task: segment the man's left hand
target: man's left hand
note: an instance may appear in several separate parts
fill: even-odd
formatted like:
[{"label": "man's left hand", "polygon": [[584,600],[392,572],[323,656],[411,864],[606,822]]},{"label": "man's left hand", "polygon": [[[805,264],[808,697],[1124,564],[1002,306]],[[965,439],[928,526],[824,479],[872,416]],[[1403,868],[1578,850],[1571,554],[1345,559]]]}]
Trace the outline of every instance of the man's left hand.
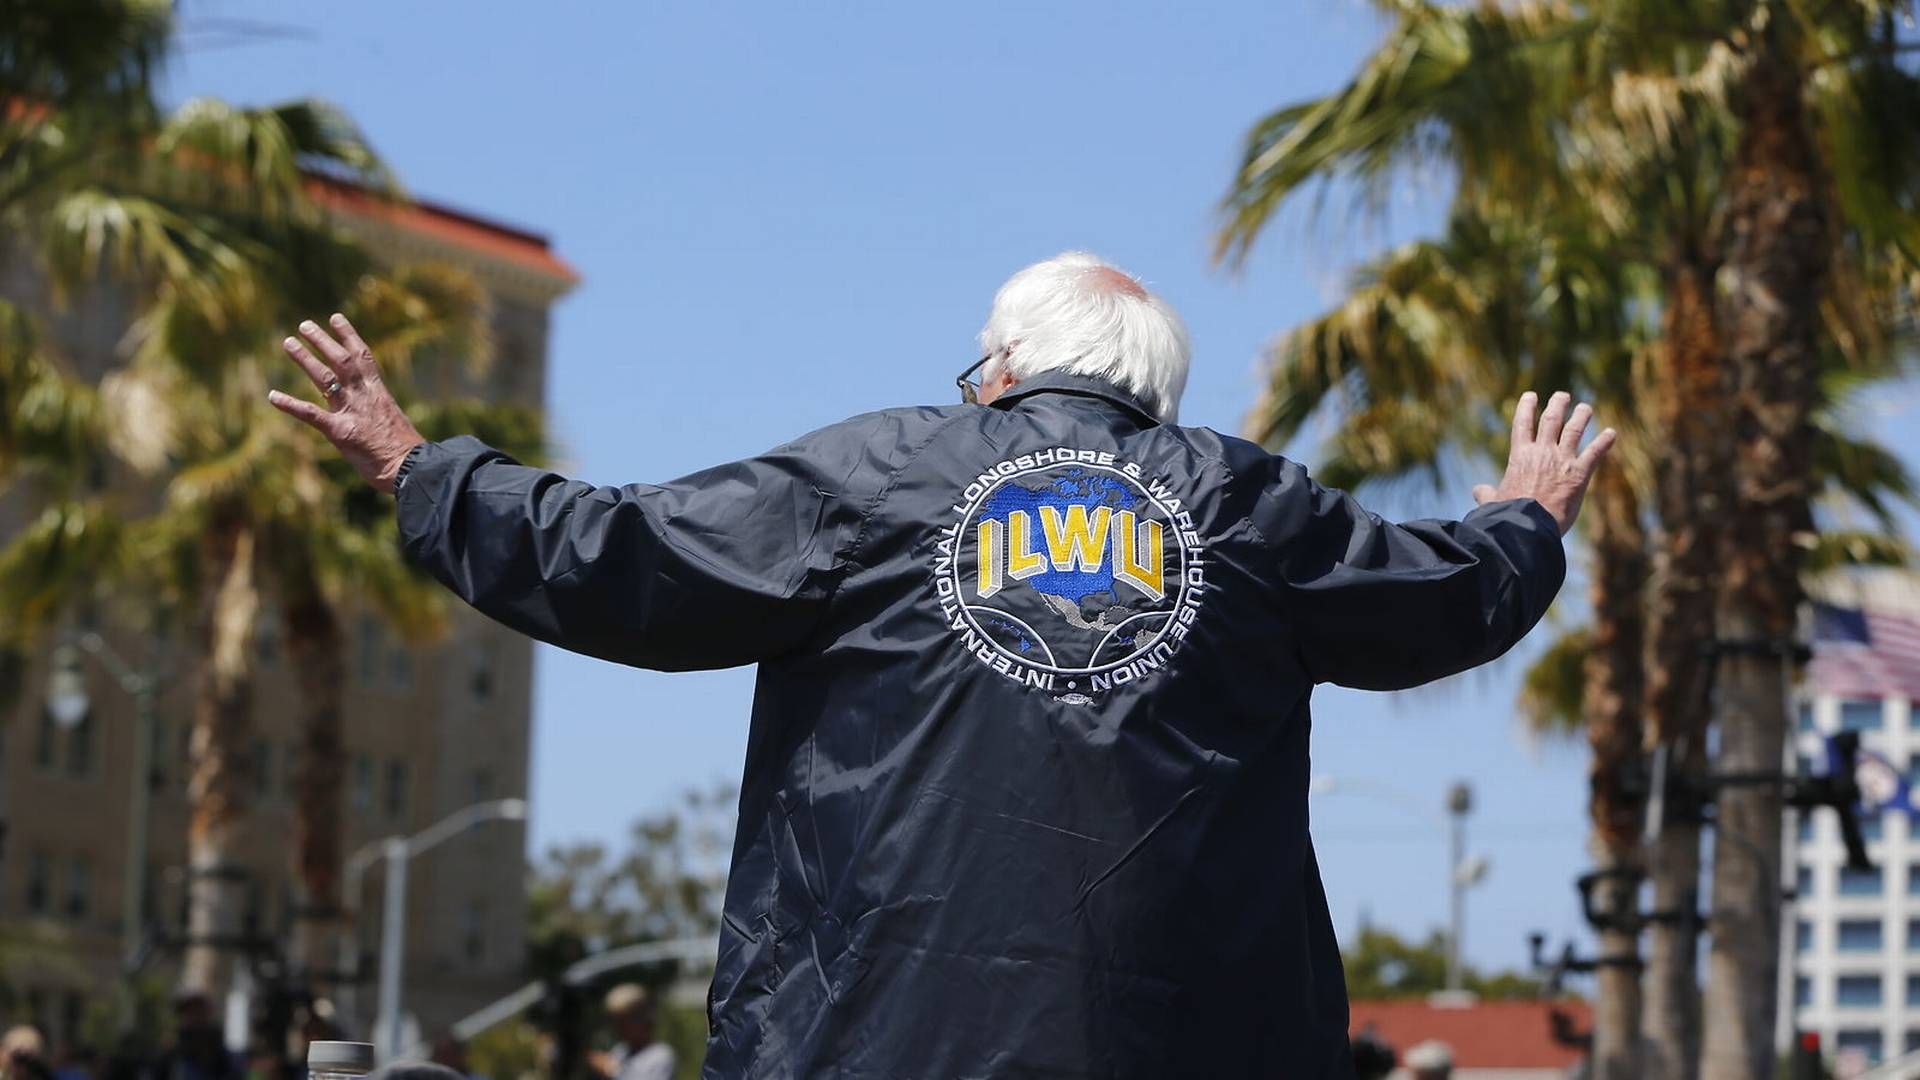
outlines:
[{"label": "man's left hand", "polygon": [[311,425],[326,436],[363,478],[383,493],[393,493],[399,468],[411,450],[425,442],[385,385],[370,349],[343,315],[334,314],[330,321],[340,340],[312,321],[302,322],[298,331],[325,362],[294,337],[284,338],[283,347],[327,399],[326,409],[277,390],[269,392],[269,401],[275,408]]}]

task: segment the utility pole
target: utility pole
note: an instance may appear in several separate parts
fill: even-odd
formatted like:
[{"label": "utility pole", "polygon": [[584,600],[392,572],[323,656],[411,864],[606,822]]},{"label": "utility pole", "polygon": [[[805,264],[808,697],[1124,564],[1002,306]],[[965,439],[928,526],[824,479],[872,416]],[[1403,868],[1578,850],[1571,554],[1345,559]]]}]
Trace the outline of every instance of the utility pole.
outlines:
[{"label": "utility pole", "polygon": [[80,667],[79,652],[83,650],[100,660],[116,685],[133,699],[136,714],[132,745],[126,859],[122,882],[121,941],[125,1023],[134,1023],[132,979],[141,958],[144,934],[144,904],[147,888],[147,865],[154,748],[160,680],[156,665],[150,663],[147,672],[137,671],[108,646],[101,634],[90,631],[75,636],[55,650],[46,706],[58,725],[68,730],[87,720],[93,706]]},{"label": "utility pole", "polygon": [[1465,925],[1465,894],[1470,884],[1466,861],[1466,819],[1472,808],[1472,792],[1467,782],[1455,782],[1448,792],[1447,809],[1451,819],[1451,848],[1448,872],[1450,891],[1450,931],[1447,950],[1446,988],[1454,992],[1463,988],[1462,954]]}]

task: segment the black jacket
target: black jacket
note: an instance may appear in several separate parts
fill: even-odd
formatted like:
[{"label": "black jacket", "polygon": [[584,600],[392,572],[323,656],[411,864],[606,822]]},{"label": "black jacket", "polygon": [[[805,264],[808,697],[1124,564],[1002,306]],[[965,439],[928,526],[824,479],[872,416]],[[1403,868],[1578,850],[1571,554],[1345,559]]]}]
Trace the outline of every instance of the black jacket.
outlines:
[{"label": "black jacket", "polygon": [[656,486],[595,487],[519,465],[470,438],[425,446],[410,460],[398,507],[406,552],[479,610],[540,640],[606,659],[663,670],[760,664],[710,1016],[706,1078],[1339,1077],[1350,1075],[1343,973],[1308,833],[1309,693],[1317,681],[1374,689],[1410,687],[1487,662],[1516,643],[1544,613],[1565,575],[1561,537],[1550,515],[1531,499],[1487,504],[1458,521],[1384,522],[1290,461],[1211,430],[1160,425],[1129,394],[1095,380],[1053,374],[1025,382],[991,406],[907,407],[855,417],[757,457]]}]

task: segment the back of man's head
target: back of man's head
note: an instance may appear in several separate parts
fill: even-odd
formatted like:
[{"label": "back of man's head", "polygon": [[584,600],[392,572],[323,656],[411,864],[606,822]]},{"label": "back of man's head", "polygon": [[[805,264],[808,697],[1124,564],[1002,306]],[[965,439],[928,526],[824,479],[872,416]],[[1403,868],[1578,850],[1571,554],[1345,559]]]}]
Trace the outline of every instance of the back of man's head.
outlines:
[{"label": "back of man's head", "polygon": [[1019,270],[999,289],[980,339],[983,352],[991,358],[983,375],[989,381],[1004,370],[1020,381],[1050,370],[1105,379],[1133,393],[1164,422],[1176,421],[1191,358],[1187,329],[1173,309],[1129,274],[1084,252],[1069,252]]}]

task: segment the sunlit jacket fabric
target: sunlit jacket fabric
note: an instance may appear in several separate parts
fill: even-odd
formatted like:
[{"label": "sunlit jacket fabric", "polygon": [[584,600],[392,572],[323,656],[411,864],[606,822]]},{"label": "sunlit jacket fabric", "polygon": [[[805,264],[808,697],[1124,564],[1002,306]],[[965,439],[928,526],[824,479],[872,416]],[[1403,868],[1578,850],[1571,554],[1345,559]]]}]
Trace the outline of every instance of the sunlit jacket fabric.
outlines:
[{"label": "sunlit jacket fabric", "polygon": [[1411,687],[1489,661],[1517,642],[1544,613],[1565,575],[1555,522],[1531,499],[1486,504],[1460,520],[1389,524],[1287,460],[1211,430],[1157,424],[1137,400],[1103,382],[1056,374],[1024,382],[992,405],[892,409],[853,418],[761,455],[661,485],[595,487],[521,465],[469,438],[428,445],[411,458],[398,506],[405,551],[481,612],[534,637],[586,654],[659,670],[760,664],[710,1018],[706,1077],[964,1078],[968,1077],[1311,1078],[1350,1076],[1343,973],[1308,831],[1309,695],[1317,682],[1378,689]]}]

